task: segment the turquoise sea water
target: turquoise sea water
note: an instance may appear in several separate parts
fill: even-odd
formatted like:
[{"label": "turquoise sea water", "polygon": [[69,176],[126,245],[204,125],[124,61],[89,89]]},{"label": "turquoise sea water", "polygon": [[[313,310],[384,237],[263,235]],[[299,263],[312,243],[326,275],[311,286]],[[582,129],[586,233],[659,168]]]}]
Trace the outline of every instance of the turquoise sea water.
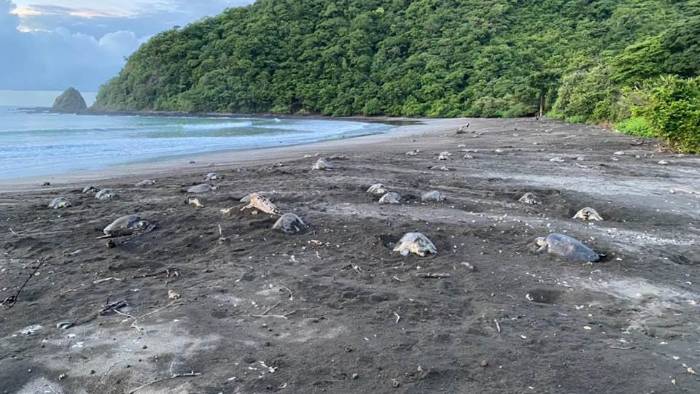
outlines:
[{"label": "turquoise sea water", "polygon": [[74,115],[28,112],[12,106],[0,106],[0,180],[9,180],[40,176],[57,175],[87,170],[98,170],[116,165],[150,161],[164,158],[218,151],[275,147],[388,132],[392,126],[375,123],[307,119],[243,118],[158,117],[152,116],[108,116]]}]

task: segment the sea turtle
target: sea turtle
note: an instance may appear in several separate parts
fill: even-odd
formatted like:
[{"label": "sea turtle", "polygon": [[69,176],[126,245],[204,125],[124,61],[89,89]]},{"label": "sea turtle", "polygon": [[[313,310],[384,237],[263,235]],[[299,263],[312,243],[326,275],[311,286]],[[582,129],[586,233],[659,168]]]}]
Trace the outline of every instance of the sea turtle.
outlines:
[{"label": "sea turtle", "polygon": [[324,159],[320,157],[312,167],[312,170],[322,170],[320,171],[333,169],[333,165]]},{"label": "sea turtle", "polygon": [[446,198],[444,194],[438,191],[428,191],[430,192],[426,192],[421,195],[421,201],[424,202],[441,202],[445,200]]},{"label": "sea turtle", "polygon": [[111,189],[103,189],[101,190],[95,194],[95,198],[102,201],[107,200],[113,199],[117,197],[117,194]]},{"label": "sea turtle", "polygon": [[589,207],[585,207],[577,212],[573,218],[576,219],[580,219],[586,221],[602,221],[604,220],[600,214],[594,209]]},{"label": "sea turtle", "polygon": [[66,198],[62,197],[58,197],[51,200],[51,201],[48,205],[49,208],[54,209],[61,209],[69,207],[73,206],[72,205]]},{"label": "sea turtle", "polygon": [[379,201],[379,204],[400,204],[401,199],[401,195],[399,193],[395,192],[388,192],[381,197]]},{"label": "sea turtle", "polygon": [[460,135],[461,134],[465,134],[470,126],[470,124],[468,121],[466,124],[462,126],[457,130],[456,134]]},{"label": "sea turtle", "polygon": [[280,211],[272,201],[260,194],[256,193],[249,194],[249,203],[240,210],[244,211],[248,209],[253,209],[254,211],[258,211],[272,215],[276,215],[280,213]]},{"label": "sea turtle", "polygon": [[450,152],[446,151],[442,152],[441,152],[438,157],[438,160],[445,161],[449,159],[449,158],[452,154]]},{"label": "sea turtle", "polygon": [[82,193],[85,194],[92,193],[96,193],[100,191],[100,190],[97,186],[91,185],[87,185],[89,186],[85,186],[82,190]]},{"label": "sea turtle", "polygon": [[437,254],[437,249],[430,239],[427,238],[424,234],[417,232],[411,232],[404,235],[400,240],[393,250],[394,252],[398,252],[403,256],[407,256],[411,253],[424,257],[428,254]]},{"label": "sea turtle", "polygon": [[215,188],[208,184],[200,184],[198,185],[192,186],[187,189],[187,193],[196,194],[201,194],[210,192],[214,190],[215,190]]},{"label": "sea turtle", "polygon": [[368,188],[367,193],[372,194],[379,195],[383,195],[387,193],[388,191],[383,184],[379,183],[373,185]]},{"label": "sea turtle", "polygon": [[295,234],[300,233],[306,230],[307,226],[300,217],[295,214],[291,213],[287,213],[282,215],[273,226],[272,229],[281,231],[287,234]]},{"label": "sea turtle", "polygon": [[539,205],[542,203],[538,196],[533,193],[529,192],[526,192],[519,200],[519,202],[526,204],[533,205]]},{"label": "sea turtle", "polygon": [[156,181],[151,179],[145,179],[135,184],[136,187],[141,187],[152,186],[156,184]]},{"label": "sea turtle", "polygon": [[200,198],[194,197],[188,197],[187,201],[186,202],[187,204],[192,206],[196,208],[204,208],[204,206],[199,199]]},{"label": "sea turtle", "polygon": [[213,173],[208,173],[205,177],[205,181],[211,181],[218,180],[221,178],[217,173],[211,172]]},{"label": "sea turtle", "polygon": [[151,223],[137,215],[127,215],[119,218],[114,221],[103,230],[105,237],[102,238],[128,236],[137,233],[150,231],[156,227]]},{"label": "sea turtle", "polygon": [[538,252],[546,251],[551,254],[553,254],[573,262],[596,262],[600,260],[601,256],[583,243],[567,235],[553,233],[545,237],[540,237],[536,239],[536,243],[539,247]]}]

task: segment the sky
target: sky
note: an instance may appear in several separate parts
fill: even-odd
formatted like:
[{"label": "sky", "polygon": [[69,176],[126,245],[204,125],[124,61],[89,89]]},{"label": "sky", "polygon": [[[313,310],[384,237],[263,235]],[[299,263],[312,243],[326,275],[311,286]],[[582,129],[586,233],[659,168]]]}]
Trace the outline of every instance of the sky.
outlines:
[{"label": "sky", "polygon": [[0,0],[0,89],[21,90],[61,90],[72,86],[84,91],[93,91],[118,73],[128,56],[153,35],[176,26],[182,26],[207,16],[215,15],[227,8],[249,4],[254,0]]}]

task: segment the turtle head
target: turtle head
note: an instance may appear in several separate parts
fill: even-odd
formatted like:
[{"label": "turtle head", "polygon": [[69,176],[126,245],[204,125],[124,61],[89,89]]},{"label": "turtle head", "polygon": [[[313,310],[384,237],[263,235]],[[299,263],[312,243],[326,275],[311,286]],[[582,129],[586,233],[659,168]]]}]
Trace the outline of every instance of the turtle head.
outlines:
[{"label": "turtle head", "polygon": [[539,237],[535,239],[535,245],[539,247],[538,248],[537,252],[540,252],[546,249],[547,247],[546,237]]}]

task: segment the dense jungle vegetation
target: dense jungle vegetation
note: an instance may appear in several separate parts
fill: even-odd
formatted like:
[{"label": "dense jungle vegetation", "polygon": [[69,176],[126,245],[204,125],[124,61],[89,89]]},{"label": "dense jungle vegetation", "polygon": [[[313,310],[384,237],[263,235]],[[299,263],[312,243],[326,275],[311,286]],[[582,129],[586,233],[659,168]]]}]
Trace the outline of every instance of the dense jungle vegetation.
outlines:
[{"label": "dense jungle vegetation", "polygon": [[576,122],[608,123],[627,133],[663,137],[677,150],[700,152],[700,0],[260,0],[247,7],[230,9],[217,16],[158,34],[133,54],[120,74],[101,88],[95,110],[159,110],[192,112],[279,113],[317,113],[336,116],[375,115],[446,117],[463,116],[498,117],[531,116],[542,110],[550,116]]}]

